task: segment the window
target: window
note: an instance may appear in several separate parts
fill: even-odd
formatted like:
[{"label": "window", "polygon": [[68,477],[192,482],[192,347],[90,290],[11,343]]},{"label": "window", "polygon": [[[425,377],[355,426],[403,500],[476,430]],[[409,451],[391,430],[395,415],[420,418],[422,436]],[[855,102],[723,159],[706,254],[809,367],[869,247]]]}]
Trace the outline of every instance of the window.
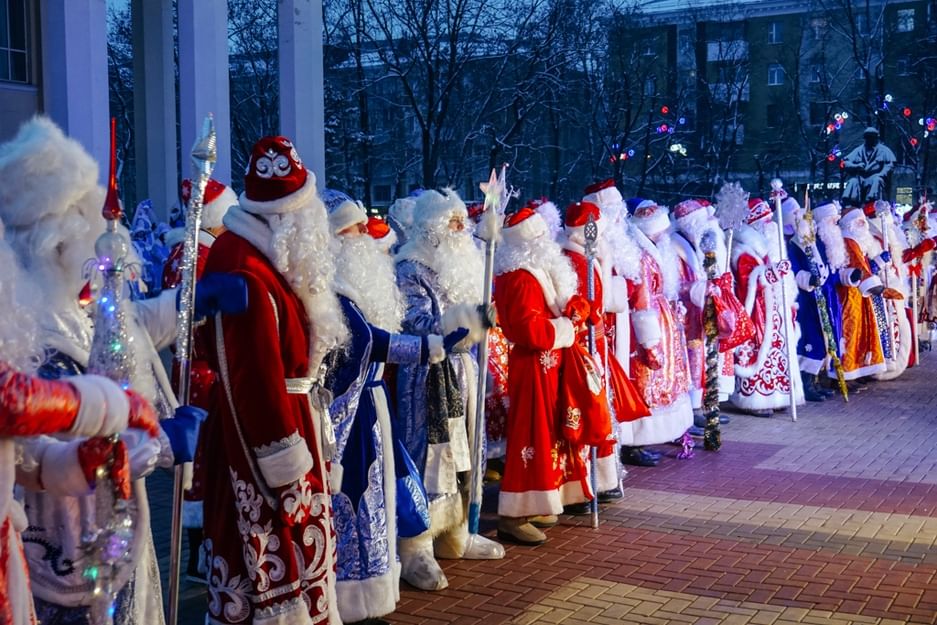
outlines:
[{"label": "window", "polygon": [[642,56],[656,56],[656,42],[653,38],[642,43]]},{"label": "window", "polygon": [[909,57],[902,57],[896,60],[896,73],[900,76],[907,76],[911,74],[911,62]]},{"label": "window", "polygon": [[373,201],[376,203],[389,203],[391,200],[391,185],[374,185],[372,192],[373,196]]},{"label": "window", "polygon": [[0,81],[29,83],[29,76],[27,37],[28,29],[26,0],[0,0]]},{"label": "window", "polygon": [[768,35],[768,44],[777,44],[782,43],[782,24],[779,22],[772,22],[769,24]]},{"label": "window", "polygon": [[766,111],[766,127],[771,128],[775,128],[781,126],[780,121],[781,113],[779,105],[775,104],[768,104]]},{"label": "window", "polygon": [[915,8],[910,8],[908,9],[899,9],[897,12],[897,32],[912,32],[915,27]]},{"label": "window", "polygon": [[817,84],[825,82],[825,70],[824,65],[820,64],[815,64],[811,66],[810,73],[810,83]]},{"label": "window", "polygon": [[869,32],[869,25],[868,20],[866,15],[862,13],[856,15],[856,30],[858,34],[863,35],[867,35]]},{"label": "window", "polygon": [[782,65],[776,63],[768,65],[768,86],[779,86],[784,84],[784,69]]},{"label": "window", "polygon": [[646,79],[645,84],[644,94],[647,96],[652,96],[656,95],[657,88],[656,87],[657,81],[656,76],[651,76]]}]

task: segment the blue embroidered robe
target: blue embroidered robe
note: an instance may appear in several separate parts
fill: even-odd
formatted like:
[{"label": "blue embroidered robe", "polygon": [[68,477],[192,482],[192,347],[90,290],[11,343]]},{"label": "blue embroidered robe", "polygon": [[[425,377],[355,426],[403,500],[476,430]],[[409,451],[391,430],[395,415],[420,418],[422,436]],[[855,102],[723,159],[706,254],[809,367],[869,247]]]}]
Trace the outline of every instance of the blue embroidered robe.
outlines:
[{"label": "blue embroidered robe", "polygon": [[[800,336],[797,346],[797,352],[801,371],[813,375],[820,373],[827,357],[827,350],[815,290],[809,287],[809,278],[811,271],[811,263],[798,239],[792,237],[788,242],[788,253],[798,290],[797,300],[798,306],[797,317],[800,327]],[[816,240],[813,262],[817,268],[827,267],[829,275],[825,282],[818,287],[824,296],[838,356],[841,336],[841,311],[836,286],[839,282],[838,272],[828,268],[826,259],[825,248],[821,240]]]}]

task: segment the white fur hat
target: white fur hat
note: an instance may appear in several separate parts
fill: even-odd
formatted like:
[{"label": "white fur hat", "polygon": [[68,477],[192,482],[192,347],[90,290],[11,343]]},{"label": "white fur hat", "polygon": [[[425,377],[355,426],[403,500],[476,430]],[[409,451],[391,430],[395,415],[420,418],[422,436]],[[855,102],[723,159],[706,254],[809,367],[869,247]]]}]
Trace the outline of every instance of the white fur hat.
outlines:
[{"label": "white fur hat", "polygon": [[855,222],[860,219],[865,220],[865,213],[860,209],[854,209],[847,212],[841,217],[840,223],[841,227],[845,229],[850,227]]},{"label": "white fur hat", "polygon": [[448,222],[453,218],[467,219],[468,215],[466,205],[455,190],[448,188],[441,191],[427,190],[418,196],[414,207],[413,222],[413,227],[421,229],[425,233],[441,234],[448,226]]},{"label": "white fur hat", "polygon": [[331,206],[328,214],[330,227],[335,235],[342,231],[357,224],[367,224],[368,218],[366,211],[360,201],[346,200],[338,204]]},{"label": "white fur hat", "polygon": [[[231,188],[214,179],[209,179],[204,192],[201,226],[205,229],[210,229],[222,226],[223,219],[229,208],[238,204],[238,196]],[[187,206],[191,196],[191,182],[188,178],[182,181],[182,200]]]},{"label": "white fur hat", "polygon": [[671,225],[669,217],[669,211],[666,207],[658,205],[650,201],[646,201],[641,203],[631,218],[632,222],[646,235],[650,237],[658,234],[668,229]]},{"label": "white fur hat", "polygon": [[79,142],[67,137],[51,120],[43,116],[36,116],[22,125],[14,138],[0,147],[0,179],[7,182],[0,186],[0,218],[10,228],[29,226],[48,216],[66,214],[70,208],[89,193],[98,192],[103,202],[103,188],[98,185],[98,165]]},{"label": "white fur hat", "polygon": [[828,202],[812,210],[816,221],[821,221],[834,216],[839,218],[840,214],[840,209],[838,205],[832,202]]}]

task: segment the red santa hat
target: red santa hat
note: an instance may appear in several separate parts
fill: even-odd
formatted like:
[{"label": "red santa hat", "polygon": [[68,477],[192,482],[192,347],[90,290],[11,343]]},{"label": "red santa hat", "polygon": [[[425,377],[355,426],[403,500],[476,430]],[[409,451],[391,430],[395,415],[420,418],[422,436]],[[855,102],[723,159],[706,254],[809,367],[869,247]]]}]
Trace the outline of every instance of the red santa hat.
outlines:
[{"label": "red santa hat", "polygon": [[484,213],[485,206],[483,202],[474,202],[466,206],[468,216],[473,222],[478,223]]},{"label": "red santa hat", "polygon": [[367,224],[368,220],[368,216],[363,206],[360,201],[353,201],[349,199],[332,206],[328,213],[329,224],[333,234],[337,234],[353,226],[361,224]]},{"label": "red santa hat", "polygon": [[380,243],[383,249],[388,250],[396,244],[397,240],[397,236],[393,229],[382,218],[375,216],[368,217],[367,226],[368,234],[374,239]]},{"label": "red santa hat", "polygon": [[866,217],[874,217],[876,213],[875,201],[869,201],[861,208]]},{"label": "red santa hat", "polygon": [[749,210],[746,219],[746,224],[751,225],[755,223],[766,219],[770,219],[772,215],[772,209],[766,201],[760,198],[753,198],[748,201]]},{"label": "red santa hat", "polygon": [[[203,207],[201,219],[201,226],[206,229],[216,228],[222,226],[223,217],[230,207],[238,204],[238,197],[231,188],[214,179],[209,179],[205,189],[203,200]],[[181,186],[181,195],[184,205],[188,206],[191,200],[192,184],[191,180],[183,179]]]},{"label": "red santa hat", "polygon": [[608,179],[588,186],[584,190],[583,201],[593,203],[601,207],[616,203],[620,204],[624,201],[620,192],[617,188],[613,179]]},{"label": "red santa hat", "polygon": [[584,201],[573,203],[567,206],[564,219],[564,228],[569,235],[578,233],[583,234],[586,225],[590,216],[597,222],[601,220],[601,213],[599,207],[591,202]]},{"label": "red santa hat", "polygon": [[518,211],[507,216],[502,231],[502,237],[506,242],[515,243],[536,239],[548,233],[548,227],[542,216],[533,208],[526,206]]},{"label": "red santa hat", "polygon": [[857,208],[853,208],[844,214],[841,218],[840,225],[843,229],[847,229],[860,219],[865,219],[865,214],[863,210]]},{"label": "red santa hat", "polygon": [[700,201],[692,199],[687,199],[677,204],[673,211],[673,217],[678,222],[699,211],[704,209],[704,205]]},{"label": "red santa hat", "polygon": [[669,217],[669,210],[665,207],[660,206],[652,201],[647,200],[639,205],[631,219],[634,224],[646,235],[650,237],[654,236],[668,229],[671,225]]},{"label": "red santa hat", "polygon": [[258,215],[273,215],[294,212],[307,205],[316,194],[314,174],[305,168],[300,157],[292,143],[288,138],[281,136],[268,136],[259,140],[253,147],[245,176],[245,189],[240,198],[240,207],[246,211]]}]

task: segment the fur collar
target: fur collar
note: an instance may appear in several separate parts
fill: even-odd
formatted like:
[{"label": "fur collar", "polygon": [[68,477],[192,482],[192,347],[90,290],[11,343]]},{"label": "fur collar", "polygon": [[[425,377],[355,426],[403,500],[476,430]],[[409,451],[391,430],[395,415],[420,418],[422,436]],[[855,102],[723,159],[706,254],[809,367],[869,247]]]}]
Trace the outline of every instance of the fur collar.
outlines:
[{"label": "fur collar", "polygon": [[277,264],[276,257],[273,247],[273,232],[266,220],[244,210],[238,206],[231,206],[223,219],[223,223],[230,231],[244,239],[260,251],[270,262],[275,268]]},{"label": "fur collar", "polygon": [[735,264],[743,254],[748,254],[756,258],[760,264],[764,264],[764,259],[769,256],[769,245],[766,236],[748,225],[742,224],[735,231],[732,253],[732,260]]}]

